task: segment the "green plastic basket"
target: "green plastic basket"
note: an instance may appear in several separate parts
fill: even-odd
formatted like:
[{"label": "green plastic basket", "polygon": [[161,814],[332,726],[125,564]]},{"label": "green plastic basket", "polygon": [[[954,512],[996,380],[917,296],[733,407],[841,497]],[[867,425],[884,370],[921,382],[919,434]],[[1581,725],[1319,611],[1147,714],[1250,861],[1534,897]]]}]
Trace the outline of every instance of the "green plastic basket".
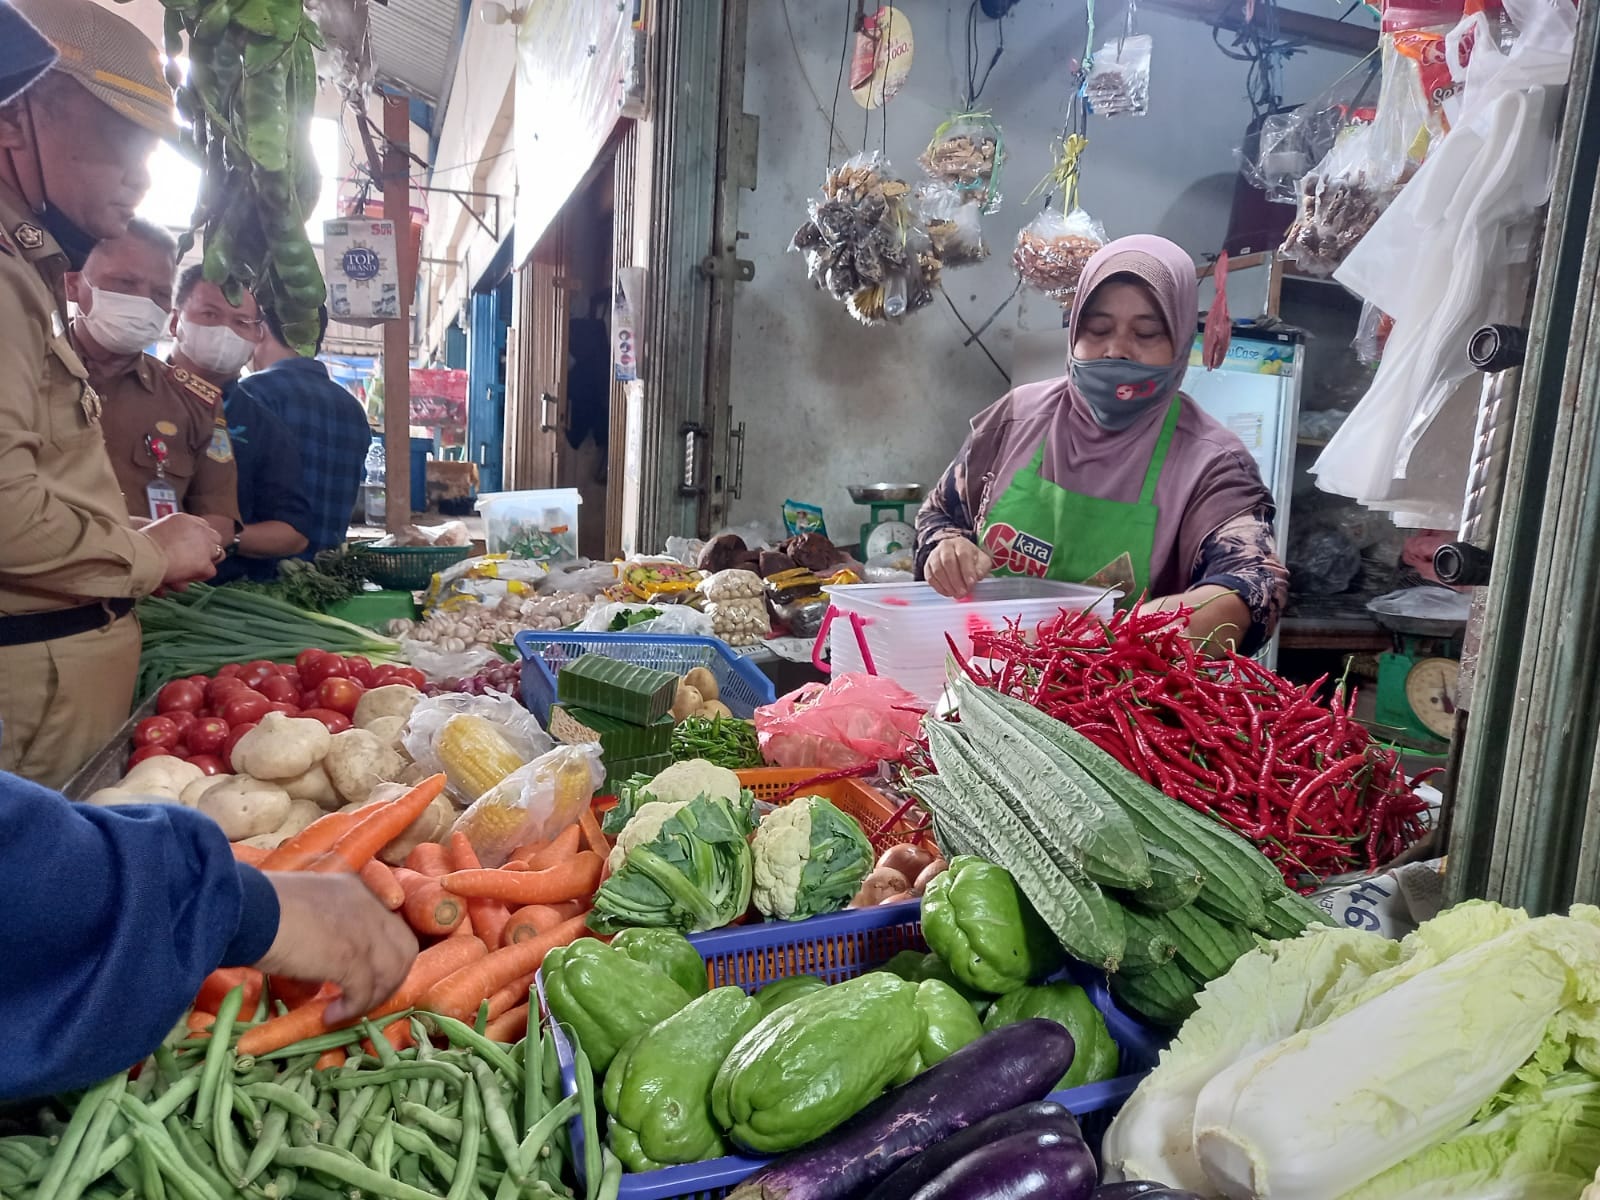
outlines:
[{"label": "green plastic basket", "polygon": [[368,542],[354,545],[358,562],[365,575],[380,587],[389,590],[418,591],[428,588],[434,574],[468,558],[472,553],[472,546],[376,547]]}]

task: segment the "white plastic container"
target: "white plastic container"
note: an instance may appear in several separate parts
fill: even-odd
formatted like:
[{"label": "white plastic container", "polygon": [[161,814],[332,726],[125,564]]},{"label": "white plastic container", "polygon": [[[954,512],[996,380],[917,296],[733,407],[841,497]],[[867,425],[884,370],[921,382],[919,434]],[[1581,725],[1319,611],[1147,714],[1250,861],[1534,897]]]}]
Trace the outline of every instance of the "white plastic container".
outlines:
[{"label": "white plastic container", "polygon": [[[577,489],[550,489],[530,491],[491,493],[479,496],[476,507],[484,517],[486,529],[485,538],[487,552],[541,559],[564,556],[575,559],[578,554],[578,521],[581,496]],[[557,555],[541,552],[549,549],[547,539],[555,542],[562,554]]]},{"label": "white plastic container", "polygon": [[1102,619],[1109,619],[1120,593],[1089,586],[1000,576],[980,582],[970,598],[958,602],[938,595],[927,583],[870,584],[829,587],[824,589],[838,615],[828,629],[828,645],[833,672],[862,672],[866,668],[850,613],[860,615],[867,646],[878,674],[892,679],[931,706],[938,701],[943,691],[950,638],[964,657],[973,654],[973,634],[1019,622],[1026,633],[1064,609],[1076,612],[1091,610]]}]

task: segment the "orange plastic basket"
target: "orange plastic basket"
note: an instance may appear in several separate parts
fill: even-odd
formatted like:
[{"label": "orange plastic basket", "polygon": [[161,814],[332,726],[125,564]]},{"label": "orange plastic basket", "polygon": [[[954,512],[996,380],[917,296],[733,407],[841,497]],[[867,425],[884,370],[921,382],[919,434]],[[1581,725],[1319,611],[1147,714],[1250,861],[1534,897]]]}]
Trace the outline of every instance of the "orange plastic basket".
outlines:
[{"label": "orange plastic basket", "polygon": [[881,791],[857,779],[832,777],[816,768],[755,768],[736,772],[742,786],[748,789],[761,801],[781,803],[802,795],[819,795],[859,822],[875,849],[881,852],[896,844],[914,842],[932,853],[939,854],[925,811],[916,805],[901,805]]}]

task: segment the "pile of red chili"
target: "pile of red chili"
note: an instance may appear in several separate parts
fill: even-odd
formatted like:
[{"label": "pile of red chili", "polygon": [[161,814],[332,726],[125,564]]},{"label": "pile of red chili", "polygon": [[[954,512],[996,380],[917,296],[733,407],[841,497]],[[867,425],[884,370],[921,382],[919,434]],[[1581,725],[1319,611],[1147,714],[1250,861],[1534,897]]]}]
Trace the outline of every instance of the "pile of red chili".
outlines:
[{"label": "pile of red chili", "polygon": [[1231,653],[1210,659],[1183,635],[1187,612],[1120,611],[1106,624],[1091,615],[1064,612],[1030,632],[1016,626],[976,634],[969,672],[976,682],[1022,699],[1070,725],[1166,794],[1232,825],[1277,864],[1292,887],[1349,871],[1372,869],[1398,854],[1422,835],[1425,806],[1403,774],[1396,753],[1375,743],[1367,730],[1351,718],[1350,699],[1337,691],[1330,706],[1317,698],[1325,679],[1300,688],[1254,661]]}]

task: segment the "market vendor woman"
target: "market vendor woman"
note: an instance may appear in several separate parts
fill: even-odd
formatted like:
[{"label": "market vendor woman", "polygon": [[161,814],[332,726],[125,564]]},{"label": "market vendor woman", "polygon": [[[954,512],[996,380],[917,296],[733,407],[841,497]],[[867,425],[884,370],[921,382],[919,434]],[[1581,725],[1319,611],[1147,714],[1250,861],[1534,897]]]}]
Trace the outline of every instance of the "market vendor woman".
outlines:
[{"label": "market vendor woman", "polygon": [[917,573],[943,595],[962,597],[990,573],[1107,585],[1160,608],[1192,607],[1191,635],[1251,652],[1269,638],[1285,601],[1288,574],[1274,551],[1272,500],[1242,442],[1180,392],[1197,323],[1197,279],[1193,262],[1181,248],[1163,238],[1137,235],[1107,244],[1085,267],[1070,323],[1071,352],[1067,377],[1017,388],[978,415],[962,448],[917,515]]}]

